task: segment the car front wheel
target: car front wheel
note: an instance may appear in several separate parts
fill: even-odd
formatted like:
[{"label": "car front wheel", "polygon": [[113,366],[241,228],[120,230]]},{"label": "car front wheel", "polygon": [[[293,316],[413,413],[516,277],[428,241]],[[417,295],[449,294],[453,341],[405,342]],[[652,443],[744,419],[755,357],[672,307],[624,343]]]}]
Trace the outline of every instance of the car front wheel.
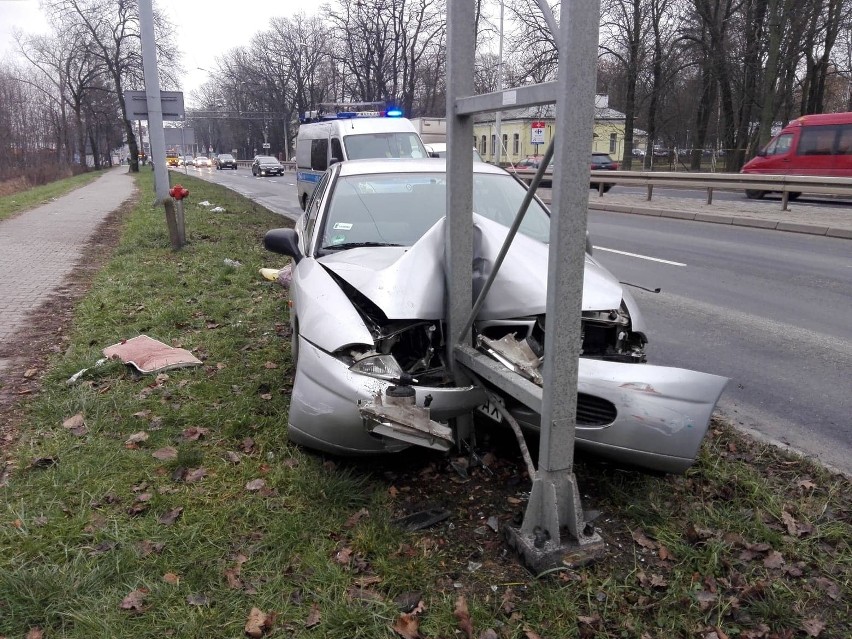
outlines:
[{"label": "car front wheel", "polygon": [[765,196],[766,192],[761,190],[753,190],[747,189],[745,192],[747,198],[757,200],[761,199]]}]

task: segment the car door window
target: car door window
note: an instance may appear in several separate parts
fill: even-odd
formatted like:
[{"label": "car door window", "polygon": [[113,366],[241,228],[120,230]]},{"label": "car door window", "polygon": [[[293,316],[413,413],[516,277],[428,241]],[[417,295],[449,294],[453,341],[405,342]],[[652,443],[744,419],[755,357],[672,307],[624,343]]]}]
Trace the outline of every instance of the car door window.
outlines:
[{"label": "car door window", "polygon": [[325,173],[322,177],[315,190],[306,212],[305,217],[305,244],[304,249],[306,253],[310,250],[312,243],[312,237],[319,213],[324,194],[330,181],[329,173]]},{"label": "car door window", "polygon": [[344,159],[343,151],[341,143],[338,138],[331,138],[331,152],[332,158],[342,162]]},{"label": "car door window", "polygon": [[324,138],[311,140],[311,169],[318,171],[325,171],[328,167],[328,140]]}]

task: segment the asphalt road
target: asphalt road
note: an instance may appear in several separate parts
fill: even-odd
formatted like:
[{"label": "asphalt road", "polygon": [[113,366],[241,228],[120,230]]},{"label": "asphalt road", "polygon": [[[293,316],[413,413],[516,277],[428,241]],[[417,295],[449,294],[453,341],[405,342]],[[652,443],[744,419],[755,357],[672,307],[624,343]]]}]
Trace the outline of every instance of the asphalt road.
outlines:
[{"label": "asphalt road", "polygon": [[[651,288],[662,287],[660,295],[632,289],[649,325],[649,358],[653,363],[697,369],[732,378],[719,406],[733,421],[760,434],[819,457],[822,461],[852,474],[852,300],[852,248],[847,240],[616,213],[593,212],[589,226],[597,258],[620,279]],[[618,254],[614,250],[632,253],[640,257]]]},{"label": "asphalt road", "polygon": [[[662,287],[660,295],[632,288],[649,327],[649,360],[653,363],[694,369],[731,377],[719,407],[734,422],[760,436],[784,443],[852,475],[852,246],[848,240],[653,217],[593,211],[588,221],[596,257],[622,281],[649,288]],[[301,212],[297,203],[294,173],[268,178],[254,178],[248,169],[225,171],[188,169],[190,173],[222,184],[294,220]]]}]

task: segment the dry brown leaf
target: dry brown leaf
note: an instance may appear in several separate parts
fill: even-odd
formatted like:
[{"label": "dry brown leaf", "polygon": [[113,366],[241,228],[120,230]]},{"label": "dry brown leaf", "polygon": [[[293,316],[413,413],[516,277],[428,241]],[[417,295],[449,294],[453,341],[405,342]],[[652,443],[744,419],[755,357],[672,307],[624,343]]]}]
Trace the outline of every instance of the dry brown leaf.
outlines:
[{"label": "dry brown leaf", "polygon": [[182,436],[185,441],[196,441],[201,438],[205,436],[209,433],[209,429],[205,428],[197,427],[188,427],[182,431]]},{"label": "dry brown leaf", "polygon": [[773,568],[779,568],[783,566],[785,562],[783,557],[781,553],[773,550],[769,552],[763,562],[764,567],[772,569]]},{"label": "dry brown leaf", "polygon": [[25,639],[43,639],[44,635],[43,630],[39,627],[32,627],[27,633]]},{"label": "dry brown leaf", "polygon": [[267,369],[277,369],[279,365],[271,361],[267,361],[266,363],[265,361],[264,367]]},{"label": "dry brown leaf", "polygon": [[243,588],[243,582],[240,577],[241,568],[238,565],[237,567],[226,569],[224,573],[228,584],[229,588],[238,590]]},{"label": "dry brown leaf", "polygon": [[151,411],[146,409],[135,413],[131,416],[138,418],[143,419],[145,419],[150,416],[151,412]]},{"label": "dry brown leaf", "polygon": [[703,612],[709,610],[712,606],[717,600],[717,596],[711,592],[707,591],[700,591],[695,593],[695,597],[699,604],[700,610]]},{"label": "dry brown leaf", "polygon": [[344,525],[345,528],[352,528],[356,526],[363,518],[369,517],[370,513],[365,507],[361,509],[349,517]]},{"label": "dry brown leaf", "polygon": [[454,615],[458,621],[459,629],[466,634],[467,639],[473,639],[473,628],[465,596],[461,594],[457,599],[455,604]]},{"label": "dry brown leaf", "polygon": [[413,615],[405,613],[402,613],[397,619],[391,629],[405,639],[421,639],[422,637],[419,632],[419,620]]},{"label": "dry brown leaf", "polygon": [[249,482],[245,485],[246,490],[253,492],[259,491],[266,487],[266,482],[262,479],[256,479]]},{"label": "dry brown leaf", "polygon": [[399,493],[399,490],[394,486],[390,486],[388,489],[388,493],[391,498],[396,498]]},{"label": "dry brown leaf", "polygon": [[314,603],[311,608],[309,615],[305,622],[305,628],[311,628],[317,626],[321,620],[321,614],[320,609],[318,604]]},{"label": "dry brown leaf", "polygon": [[344,565],[348,565],[352,558],[353,550],[348,547],[344,547],[335,554],[335,560],[337,564]]},{"label": "dry brown leaf", "polygon": [[265,393],[260,395],[261,399],[268,401],[272,399],[272,394],[268,393]]},{"label": "dry brown leaf", "polygon": [[71,429],[78,428],[84,425],[84,418],[82,412],[75,415],[64,420],[62,426],[67,429]]},{"label": "dry brown leaf", "polygon": [[255,639],[262,637],[266,629],[267,616],[264,612],[257,608],[252,608],[248,616],[244,629],[246,635]]},{"label": "dry brown leaf", "polygon": [[840,589],[837,583],[829,578],[823,577],[819,577],[814,580],[815,584],[833,600],[837,601],[840,596]]},{"label": "dry brown leaf", "polygon": [[144,601],[149,591],[143,588],[132,591],[123,599],[120,605],[120,609],[136,612],[142,612],[144,609]]},{"label": "dry brown leaf", "polygon": [[180,581],[180,577],[174,573],[169,572],[164,574],[162,578],[164,582],[168,583],[172,585],[178,585]]},{"label": "dry brown leaf", "polygon": [[207,474],[206,469],[202,467],[188,471],[184,480],[188,483],[194,483],[202,480]]},{"label": "dry brown leaf", "polygon": [[125,446],[133,446],[141,442],[147,441],[149,437],[149,433],[141,431],[131,435],[125,442]]},{"label": "dry brown leaf", "polygon": [[661,545],[659,547],[658,554],[659,558],[664,561],[672,558],[670,551],[665,546]]},{"label": "dry brown leaf", "polygon": [[793,536],[798,536],[798,524],[795,518],[786,510],[782,512],[781,518],[785,525],[789,534]]},{"label": "dry brown leaf", "polygon": [[528,639],[541,639],[540,635],[531,629],[525,627],[524,632],[524,636]]},{"label": "dry brown leaf", "polygon": [[646,536],[642,530],[636,530],[631,532],[632,537],[636,543],[645,548],[651,549],[655,549],[658,547],[656,542],[653,541]]},{"label": "dry brown leaf", "polygon": [[30,368],[25,371],[23,375],[25,379],[26,378],[29,379],[33,377],[37,374],[37,369],[33,368]]},{"label": "dry brown leaf", "polygon": [[159,449],[153,452],[152,456],[160,461],[167,461],[176,459],[178,453],[177,449],[173,447],[168,446]]},{"label": "dry brown leaf", "polygon": [[172,525],[179,518],[183,511],[183,507],[178,507],[164,514],[157,519],[158,523],[164,525]]},{"label": "dry brown leaf", "polygon": [[815,618],[804,620],[801,627],[810,637],[818,637],[826,627],[826,624],[822,621]]}]

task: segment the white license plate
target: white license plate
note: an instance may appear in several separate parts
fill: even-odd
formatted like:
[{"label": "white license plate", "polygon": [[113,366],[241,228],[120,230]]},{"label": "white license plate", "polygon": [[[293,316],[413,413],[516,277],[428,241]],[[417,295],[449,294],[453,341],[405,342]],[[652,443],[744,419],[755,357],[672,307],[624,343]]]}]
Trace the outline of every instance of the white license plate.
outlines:
[{"label": "white license plate", "polygon": [[[504,421],[496,406],[490,401],[486,401],[485,403],[477,407],[478,411],[494,421],[498,423]],[[504,405],[502,399],[498,398],[497,399],[501,406]]]}]

